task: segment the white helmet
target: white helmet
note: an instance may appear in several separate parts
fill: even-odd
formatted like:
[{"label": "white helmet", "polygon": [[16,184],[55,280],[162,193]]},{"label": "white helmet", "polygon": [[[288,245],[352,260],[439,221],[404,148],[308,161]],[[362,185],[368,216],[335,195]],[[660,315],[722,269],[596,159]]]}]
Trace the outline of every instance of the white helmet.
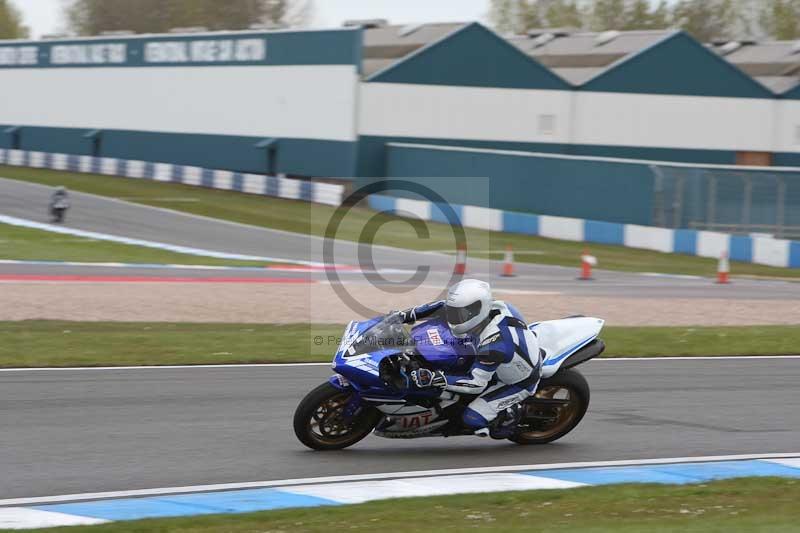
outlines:
[{"label": "white helmet", "polygon": [[445,308],[447,322],[453,334],[458,337],[466,336],[472,330],[482,323],[489,316],[493,299],[489,284],[475,279],[465,279],[449,288]]}]

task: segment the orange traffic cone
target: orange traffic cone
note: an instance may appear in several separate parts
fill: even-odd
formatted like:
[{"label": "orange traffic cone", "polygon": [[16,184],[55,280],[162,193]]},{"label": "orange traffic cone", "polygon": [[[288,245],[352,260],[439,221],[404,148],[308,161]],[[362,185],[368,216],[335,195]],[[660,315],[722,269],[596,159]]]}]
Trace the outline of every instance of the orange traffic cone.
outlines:
[{"label": "orange traffic cone", "polygon": [[513,250],[511,245],[508,245],[506,248],[503,267],[501,275],[503,277],[514,277],[514,268],[513,261],[514,263],[513,254]]},{"label": "orange traffic cone", "polygon": [[729,275],[730,269],[729,260],[727,250],[721,254],[718,262],[717,275],[717,279],[716,283],[721,284],[726,284],[730,283],[729,279]]},{"label": "orange traffic cone", "polygon": [[589,255],[588,248],[585,248],[581,257],[581,276],[577,279],[586,281],[593,280],[592,273],[592,267],[597,264],[597,260],[593,255]]},{"label": "orange traffic cone", "polygon": [[457,250],[456,263],[454,269],[454,275],[464,275],[466,272],[466,248],[460,245]]}]

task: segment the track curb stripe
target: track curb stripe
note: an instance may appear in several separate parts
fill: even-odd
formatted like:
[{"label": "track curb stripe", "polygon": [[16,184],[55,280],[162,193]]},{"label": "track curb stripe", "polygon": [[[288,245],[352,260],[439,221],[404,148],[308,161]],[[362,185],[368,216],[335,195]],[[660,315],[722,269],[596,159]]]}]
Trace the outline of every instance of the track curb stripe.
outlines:
[{"label": "track curb stripe", "polygon": [[[748,476],[773,476],[800,479],[800,453],[766,454],[557,464],[392,473],[274,481],[268,482],[204,486],[7,500],[0,500],[0,506],[16,505],[12,507],[0,507],[0,526],[29,529],[51,525],[102,523],[106,521],[260,511],[295,507],[309,507],[361,503],[379,499],[518,490],[560,489],[617,483],[659,483],[674,484],[697,483]],[[48,502],[52,503],[25,507],[20,505]]]}]

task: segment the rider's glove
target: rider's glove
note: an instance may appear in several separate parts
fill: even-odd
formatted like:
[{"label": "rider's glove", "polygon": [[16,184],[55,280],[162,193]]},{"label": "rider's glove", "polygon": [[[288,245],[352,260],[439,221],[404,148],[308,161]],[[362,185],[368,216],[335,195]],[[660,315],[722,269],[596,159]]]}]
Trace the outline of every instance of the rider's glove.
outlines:
[{"label": "rider's glove", "polygon": [[411,324],[416,321],[416,317],[414,313],[414,308],[406,310],[400,311],[391,311],[390,315],[399,317],[401,323],[407,324]]},{"label": "rider's glove", "polygon": [[418,388],[428,388],[430,387],[445,388],[447,384],[446,378],[444,372],[440,371],[433,371],[423,368],[411,372],[411,379]]}]

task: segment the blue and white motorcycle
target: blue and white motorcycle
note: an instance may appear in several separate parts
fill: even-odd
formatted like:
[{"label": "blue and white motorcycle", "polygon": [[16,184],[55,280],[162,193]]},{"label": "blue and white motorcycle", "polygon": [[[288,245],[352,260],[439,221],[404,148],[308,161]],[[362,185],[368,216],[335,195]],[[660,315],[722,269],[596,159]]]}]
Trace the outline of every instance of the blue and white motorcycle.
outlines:
[{"label": "blue and white motorcycle", "polygon": [[[466,374],[473,363],[475,348],[471,342],[454,337],[443,320],[434,319],[419,323],[409,330],[395,314],[364,321],[352,321],[346,328],[332,363],[335,374],[327,381],[308,393],[297,408],[294,417],[294,430],[301,443],[315,450],[343,449],[356,443],[371,433],[386,438],[444,437],[474,434],[460,423],[462,412],[474,396],[463,396],[447,391],[415,388],[409,377],[411,372],[421,367],[457,374]],[[543,352],[541,380],[536,394],[522,402],[516,426],[508,439],[519,444],[543,444],[559,439],[575,428],[586,413],[590,398],[589,386],[583,375],[573,368],[601,354],[605,345],[598,336],[605,321],[587,316],[533,323],[528,327],[537,334]]]}]

